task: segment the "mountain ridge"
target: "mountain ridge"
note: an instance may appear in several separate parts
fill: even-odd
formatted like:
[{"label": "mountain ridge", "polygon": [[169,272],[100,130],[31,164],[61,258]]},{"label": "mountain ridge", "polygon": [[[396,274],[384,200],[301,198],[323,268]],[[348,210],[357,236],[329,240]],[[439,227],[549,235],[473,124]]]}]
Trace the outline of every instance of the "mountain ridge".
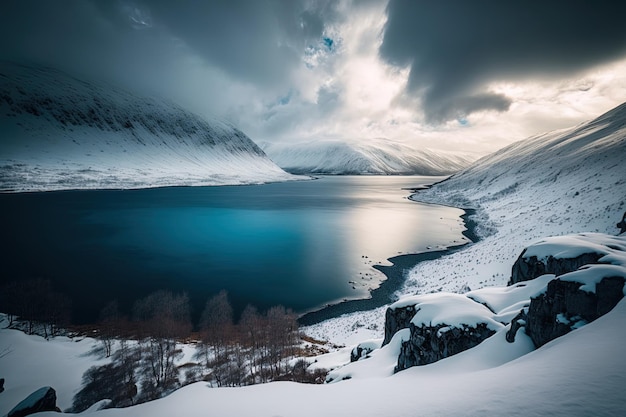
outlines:
[{"label": "mountain ridge", "polygon": [[287,171],[296,174],[324,174],[347,175],[374,174],[397,175],[446,175],[455,172],[468,165],[475,159],[468,155],[434,151],[426,149],[417,149],[402,143],[380,138],[359,143],[352,143],[335,140],[320,140],[313,142],[296,143],[292,144],[278,143],[260,143],[261,147],[277,164]]},{"label": "mountain ridge", "polygon": [[136,188],[178,185],[212,185],[258,183],[294,179],[270,161],[262,150],[241,131],[228,123],[218,120],[206,120],[172,103],[159,99],[139,96],[127,91],[101,83],[84,81],[54,69],[21,65],[0,61],[0,126],[4,140],[0,144],[0,189],[20,191],[77,188]]}]

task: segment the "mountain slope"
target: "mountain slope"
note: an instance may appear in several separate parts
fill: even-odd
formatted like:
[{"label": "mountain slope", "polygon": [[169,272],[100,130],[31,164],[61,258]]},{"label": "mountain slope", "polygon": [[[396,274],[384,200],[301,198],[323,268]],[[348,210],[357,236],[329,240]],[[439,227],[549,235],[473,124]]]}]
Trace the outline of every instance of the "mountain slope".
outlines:
[{"label": "mountain slope", "polygon": [[288,172],[297,173],[342,174],[400,174],[443,175],[455,172],[467,166],[474,159],[469,156],[413,148],[403,144],[382,139],[355,144],[328,140],[294,144],[274,144],[266,143],[261,145],[270,158]]},{"label": "mountain slope", "polygon": [[151,98],[141,97],[103,84],[81,81],[61,72],[47,68],[24,66],[0,61],[0,189],[17,191],[80,188],[131,188],[176,185],[208,185],[254,183],[293,179],[268,159],[262,150],[243,133],[229,124],[216,120],[206,121],[174,104]]},{"label": "mountain slope", "polygon": [[[483,240],[469,248],[451,256],[426,264],[419,265],[410,275],[406,290],[410,292],[419,288],[424,292],[440,288],[445,291],[456,291],[467,285],[473,289],[487,285],[505,285],[510,275],[511,265],[523,247],[545,236],[592,232],[618,234],[616,225],[626,210],[626,172],[624,161],[626,154],[626,103],[593,120],[570,129],[539,135],[513,144],[478,161],[467,169],[428,190],[416,194],[413,198],[420,201],[442,202],[460,207],[471,207],[478,210],[474,218],[478,223],[477,232],[483,236]],[[466,267],[468,263],[473,264],[471,269]]]},{"label": "mountain slope", "polygon": [[[446,180],[412,196],[413,200],[476,209],[470,217],[481,240],[466,247],[462,250],[435,260],[421,263],[409,271],[404,287],[398,292],[397,296],[444,291],[460,293],[489,286],[505,286],[510,278],[512,265],[525,247],[545,237],[590,232],[617,234],[616,224],[626,210],[626,171],[623,166],[626,153],[626,103],[592,121],[567,129],[535,136],[515,143],[477,161],[469,167]],[[382,337],[382,330],[366,330],[385,321],[385,307],[371,311],[348,315],[306,329],[307,334],[322,340],[328,339],[338,344]],[[419,230],[407,225],[409,230],[419,234]]]}]

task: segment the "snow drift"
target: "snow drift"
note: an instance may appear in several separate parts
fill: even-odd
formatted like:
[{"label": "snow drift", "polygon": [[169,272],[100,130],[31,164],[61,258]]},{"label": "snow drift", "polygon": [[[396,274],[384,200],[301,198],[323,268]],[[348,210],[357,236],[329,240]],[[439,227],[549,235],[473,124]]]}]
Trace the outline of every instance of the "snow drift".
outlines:
[{"label": "snow drift", "polygon": [[475,159],[470,155],[449,153],[441,151],[433,151],[425,149],[416,149],[410,146],[384,139],[378,139],[360,143],[348,143],[329,140],[295,144],[279,144],[261,143],[262,147],[272,160],[288,172],[297,173],[342,174],[405,174],[428,175],[444,175],[459,171]]},{"label": "snow drift", "polygon": [[216,120],[207,121],[173,104],[158,99],[141,97],[101,83],[81,81],[59,71],[47,68],[26,66],[0,61],[0,190],[9,191],[48,190],[82,188],[134,188],[179,185],[211,185],[257,183],[294,179],[269,160],[261,149],[243,133],[227,123]]}]

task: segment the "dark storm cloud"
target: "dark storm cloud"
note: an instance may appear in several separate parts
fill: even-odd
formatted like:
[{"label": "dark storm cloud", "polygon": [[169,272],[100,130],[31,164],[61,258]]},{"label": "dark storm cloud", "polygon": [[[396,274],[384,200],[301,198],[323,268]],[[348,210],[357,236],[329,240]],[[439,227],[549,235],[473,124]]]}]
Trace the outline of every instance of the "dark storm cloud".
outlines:
[{"label": "dark storm cloud", "polygon": [[332,2],[282,1],[278,0],[262,1],[227,0],[223,1],[159,0],[148,1],[104,0],[64,0],[54,1],[11,0],[2,2],[0,17],[0,58],[41,63],[84,74],[121,80],[125,84],[138,84],[153,85],[157,90],[173,78],[186,76],[179,71],[187,64],[181,62],[186,58],[195,57],[205,64],[222,71],[235,80],[262,86],[272,86],[288,80],[292,69],[302,64],[300,59],[307,44],[322,36],[326,22],[332,20],[335,14]]},{"label": "dark storm cloud", "polygon": [[324,21],[331,17],[332,9],[324,3],[312,3],[316,8],[307,9],[302,2],[290,1],[267,1],[229,0],[225,1],[146,1],[141,6],[151,9],[154,24],[166,27],[172,34],[185,41],[197,54],[231,74],[246,80],[259,83],[274,83],[283,80],[294,65],[299,65],[302,52],[308,43],[316,41],[322,37],[325,25]]},{"label": "dark storm cloud", "polygon": [[570,0],[545,1],[461,0],[431,1],[427,0],[390,0],[387,9],[388,18],[380,51],[381,56],[391,64],[411,67],[407,91],[411,94],[420,93],[426,116],[433,123],[464,116],[474,111],[487,109],[506,110],[511,102],[507,97],[485,91],[484,87],[490,81],[527,79],[534,76],[548,76],[569,75],[601,63],[608,62],[626,55],[626,3],[615,1],[592,1]]},{"label": "dark storm cloud", "polygon": [[5,59],[51,66],[81,77],[108,80],[132,87],[156,86],[168,82],[168,78],[178,73],[182,56],[171,41],[158,32],[148,29],[148,12],[127,8],[128,4],[119,2],[98,2],[83,0],[40,1],[3,1],[0,16],[0,59]]}]

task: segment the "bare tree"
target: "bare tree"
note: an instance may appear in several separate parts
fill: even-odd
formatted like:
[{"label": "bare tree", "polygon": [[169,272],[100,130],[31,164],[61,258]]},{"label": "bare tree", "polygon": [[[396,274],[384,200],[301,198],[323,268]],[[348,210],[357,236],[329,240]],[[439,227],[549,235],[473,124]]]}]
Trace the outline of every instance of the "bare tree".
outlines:
[{"label": "bare tree", "polygon": [[230,373],[230,351],[232,339],[234,338],[233,315],[233,310],[225,290],[221,292],[208,300],[202,313],[200,323],[200,327],[204,353],[205,362],[207,366],[213,368],[213,374],[218,386],[228,384],[227,380]]},{"label": "bare tree", "polygon": [[70,323],[71,300],[63,294],[51,290],[46,293],[42,294],[44,298],[41,321],[43,322],[44,335],[47,339],[48,336],[54,337],[60,333],[58,332]]},{"label": "bare tree", "polygon": [[73,403],[70,411],[74,413],[82,412],[96,402],[105,399],[111,400],[107,407],[125,407],[135,404],[135,398],[137,394],[137,387],[135,381],[135,371],[140,355],[140,350],[131,346],[129,342],[121,339],[119,348],[112,356],[112,361],[103,365],[90,367],[83,375],[81,388],[73,398]]},{"label": "bare tree", "polygon": [[55,336],[62,327],[69,323],[71,304],[69,298],[62,294],[53,290],[50,280],[40,279],[36,279],[10,283],[4,286],[0,300],[3,309],[8,315],[10,327],[14,325],[17,319],[26,324],[25,332],[29,334],[41,332],[44,337]]},{"label": "bare tree", "polygon": [[19,315],[19,302],[17,298],[21,296],[18,289],[18,282],[10,282],[0,287],[0,306],[2,307],[2,311],[7,314],[8,323],[7,327],[10,328],[13,326],[16,319]]},{"label": "bare tree", "polygon": [[246,357],[247,361],[250,365],[250,373],[251,383],[261,382],[263,381],[257,381],[259,374],[262,374],[262,367],[261,357],[264,340],[263,318],[254,306],[248,305],[243,311],[238,325],[241,342],[245,348]]},{"label": "bare tree", "polygon": [[46,300],[46,294],[51,291],[50,280],[36,279],[17,283],[16,306],[17,314],[21,320],[27,322],[27,328],[26,332],[29,334],[34,334],[38,322],[41,322],[44,316],[44,307]]},{"label": "bare tree", "polygon": [[112,347],[114,339],[119,336],[120,330],[121,315],[119,311],[117,300],[114,300],[109,303],[100,311],[99,320],[99,335],[104,347],[106,357],[110,357],[112,353]]},{"label": "bare tree", "polygon": [[112,359],[120,371],[121,380],[123,388],[116,398],[117,402],[121,407],[135,404],[135,397],[137,393],[136,377],[135,375],[141,356],[141,349],[137,347],[133,347],[129,341],[124,338],[120,339],[118,348],[113,355]]},{"label": "bare tree", "polygon": [[175,295],[167,291],[158,291],[136,302],[133,309],[134,317],[139,323],[143,332],[142,343],[142,367],[145,378],[142,392],[147,399],[157,398],[177,387],[179,383],[178,372],[174,361],[182,355],[182,351],[177,348],[177,340],[188,336],[191,330],[191,326],[189,310],[189,300],[187,294]]},{"label": "bare tree", "polygon": [[269,357],[272,368],[272,377],[277,377],[287,370],[283,367],[283,363],[286,358],[293,355],[295,345],[297,341],[298,326],[296,317],[291,310],[287,310],[282,306],[276,306],[267,311],[267,326]]}]

